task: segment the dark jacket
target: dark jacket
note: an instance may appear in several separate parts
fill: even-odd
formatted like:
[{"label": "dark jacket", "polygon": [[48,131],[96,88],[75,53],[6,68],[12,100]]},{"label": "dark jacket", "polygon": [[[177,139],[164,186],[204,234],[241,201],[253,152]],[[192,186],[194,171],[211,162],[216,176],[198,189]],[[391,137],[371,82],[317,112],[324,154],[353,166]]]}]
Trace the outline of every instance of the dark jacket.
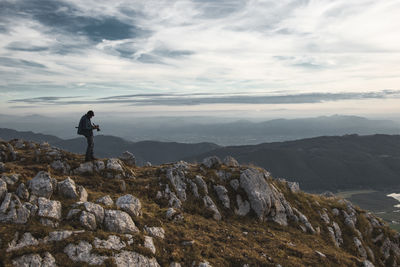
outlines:
[{"label": "dark jacket", "polygon": [[79,127],[81,130],[82,135],[87,136],[93,136],[93,127],[90,119],[88,115],[86,114],[82,116],[79,123]]}]

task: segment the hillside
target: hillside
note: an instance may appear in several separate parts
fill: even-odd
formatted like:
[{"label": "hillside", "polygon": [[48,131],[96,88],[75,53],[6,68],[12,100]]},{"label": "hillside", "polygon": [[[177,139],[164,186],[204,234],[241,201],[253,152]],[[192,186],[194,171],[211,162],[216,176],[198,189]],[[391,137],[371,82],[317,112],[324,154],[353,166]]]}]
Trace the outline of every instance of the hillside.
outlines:
[{"label": "hillside", "polygon": [[285,142],[267,143],[257,145],[224,147],[184,160],[193,161],[199,161],[203,158],[214,155],[221,157],[231,155],[244,164],[252,163],[267,169],[276,177],[286,177],[291,180],[299,182],[305,190],[315,191],[353,189],[361,188],[398,187],[400,174],[400,135],[372,135],[368,136],[346,135],[344,136],[326,136]]},{"label": "hillside", "polygon": [[253,166],[239,165],[235,159],[228,157],[222,162],[216,157],[207,158],[200,164],[190,164],[182,161],[158,166],[136,167],[133,158],[126,154],[122,159],[111,158],[84,163],[82,156],[60,150],[45,143],[39,144],[17,140],[0,143],[0,201],[0,261],[3,266],[81,266],[92,265],[115,266],[396,266],[400,261],[399,234],[390,229],[382,220],[342,199],[334,197],[308,194],[299,190],[298,184],[275,179],[266,170]]}]

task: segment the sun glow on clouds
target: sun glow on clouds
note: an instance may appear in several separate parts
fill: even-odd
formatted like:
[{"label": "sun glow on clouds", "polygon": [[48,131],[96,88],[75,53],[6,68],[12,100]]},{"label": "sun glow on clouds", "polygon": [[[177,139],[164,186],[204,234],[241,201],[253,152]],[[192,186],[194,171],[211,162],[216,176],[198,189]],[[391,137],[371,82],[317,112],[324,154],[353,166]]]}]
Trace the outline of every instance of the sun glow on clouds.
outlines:
[{"label": "sun glow on clouds", "polygon": [[[35,113],[58,109],[50,102],[33,103],[29,102],[15,104],[15,100],[28,98],[52,96],[81,96],[83,103],[63,103],[62,107],[71,111],[86,108],[90,102],[98,107],[107,108],[109,103],[98,103],[97,98],[117,95],[153,93],[185,94],[195,102],[199,97],[193,93],[221,93],[232,96],[238,93],[251,96],[267,96],[277,91],[285,91],[285,95],[315,93],[356,93],[379,92],[386,89],[397,90],[400,79],[400,29],[400,2],[393,0],[382,1],[306,0],[259,1],[224,0],[218,1],[203,0],[167,1],[93,1],[5,0],[0,3],[0,91],[2,95],[0,113],[26,112],[29,107],[36,107]],[[287,103],[273,110],[281,110],[283,115],[289,110],[310,110],[323,113],[339,108],[357,113],[380,113],[379,107],[366,107],[361,93],[357,106],[347,106],[349,99],[327,99],[320,103]],[[208,110],[247,110],[250,114],[253,110],[266,110],[243,99],[233,104],[226,104],[225,98],[218,103],[196,103],[203,106],[188,107],[188,103],[164,103],[156,109],[150,105],[147,109],[160,112],[171,110],[195,110],[200,113]],[[113,105],[114,110],[146,110],[145,104],[119,103]],[[376,100],[379,106],[391,99],[397,103],[397,96],[390,95]]]}]

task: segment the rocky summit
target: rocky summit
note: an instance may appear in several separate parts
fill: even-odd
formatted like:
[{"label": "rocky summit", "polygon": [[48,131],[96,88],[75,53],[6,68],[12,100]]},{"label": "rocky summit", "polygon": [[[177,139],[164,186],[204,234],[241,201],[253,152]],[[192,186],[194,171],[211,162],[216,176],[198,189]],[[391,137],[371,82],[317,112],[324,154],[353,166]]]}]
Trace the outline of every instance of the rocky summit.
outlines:
[{"label": "rocky summit", "polygon": [[85,266],[89,265],[112,266],[314,266],[400,266],[400,235],[388,227],[382,220],[344,200],[331,195],[313,195],[302,192],[297,183],[274,179],[268,171],[254,166],[242,166],[232,156],[225,159],[214,157],[204,159],[201,164],[190,164],[183,161],[157,166],[136,167],[133,153],[125,153],[119,158],[102,159],[84,163],[83,156],[63,151],[46,143],[39,144],[20,140],[0,143],[0,266]]}]

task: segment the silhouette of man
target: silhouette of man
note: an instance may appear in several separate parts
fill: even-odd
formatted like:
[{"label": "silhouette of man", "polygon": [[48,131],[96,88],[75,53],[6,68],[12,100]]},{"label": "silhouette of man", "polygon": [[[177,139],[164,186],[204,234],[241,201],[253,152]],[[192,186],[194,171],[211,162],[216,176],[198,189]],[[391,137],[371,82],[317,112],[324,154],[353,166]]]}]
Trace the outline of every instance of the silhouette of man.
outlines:
[{"label": "silhouette of man", "polygon": [[90,109],[86,114],[81,117],[79,124],[78,130],[78,134],[83,135],[86,137],[87,141],[87,148],[86,152],[85,161],[89,161],[97,159],[94,156],[94,142],[93,129],[95,129],[99,130],[99,126],[91,123],[91,118],[94,117],[94,112]]}]

